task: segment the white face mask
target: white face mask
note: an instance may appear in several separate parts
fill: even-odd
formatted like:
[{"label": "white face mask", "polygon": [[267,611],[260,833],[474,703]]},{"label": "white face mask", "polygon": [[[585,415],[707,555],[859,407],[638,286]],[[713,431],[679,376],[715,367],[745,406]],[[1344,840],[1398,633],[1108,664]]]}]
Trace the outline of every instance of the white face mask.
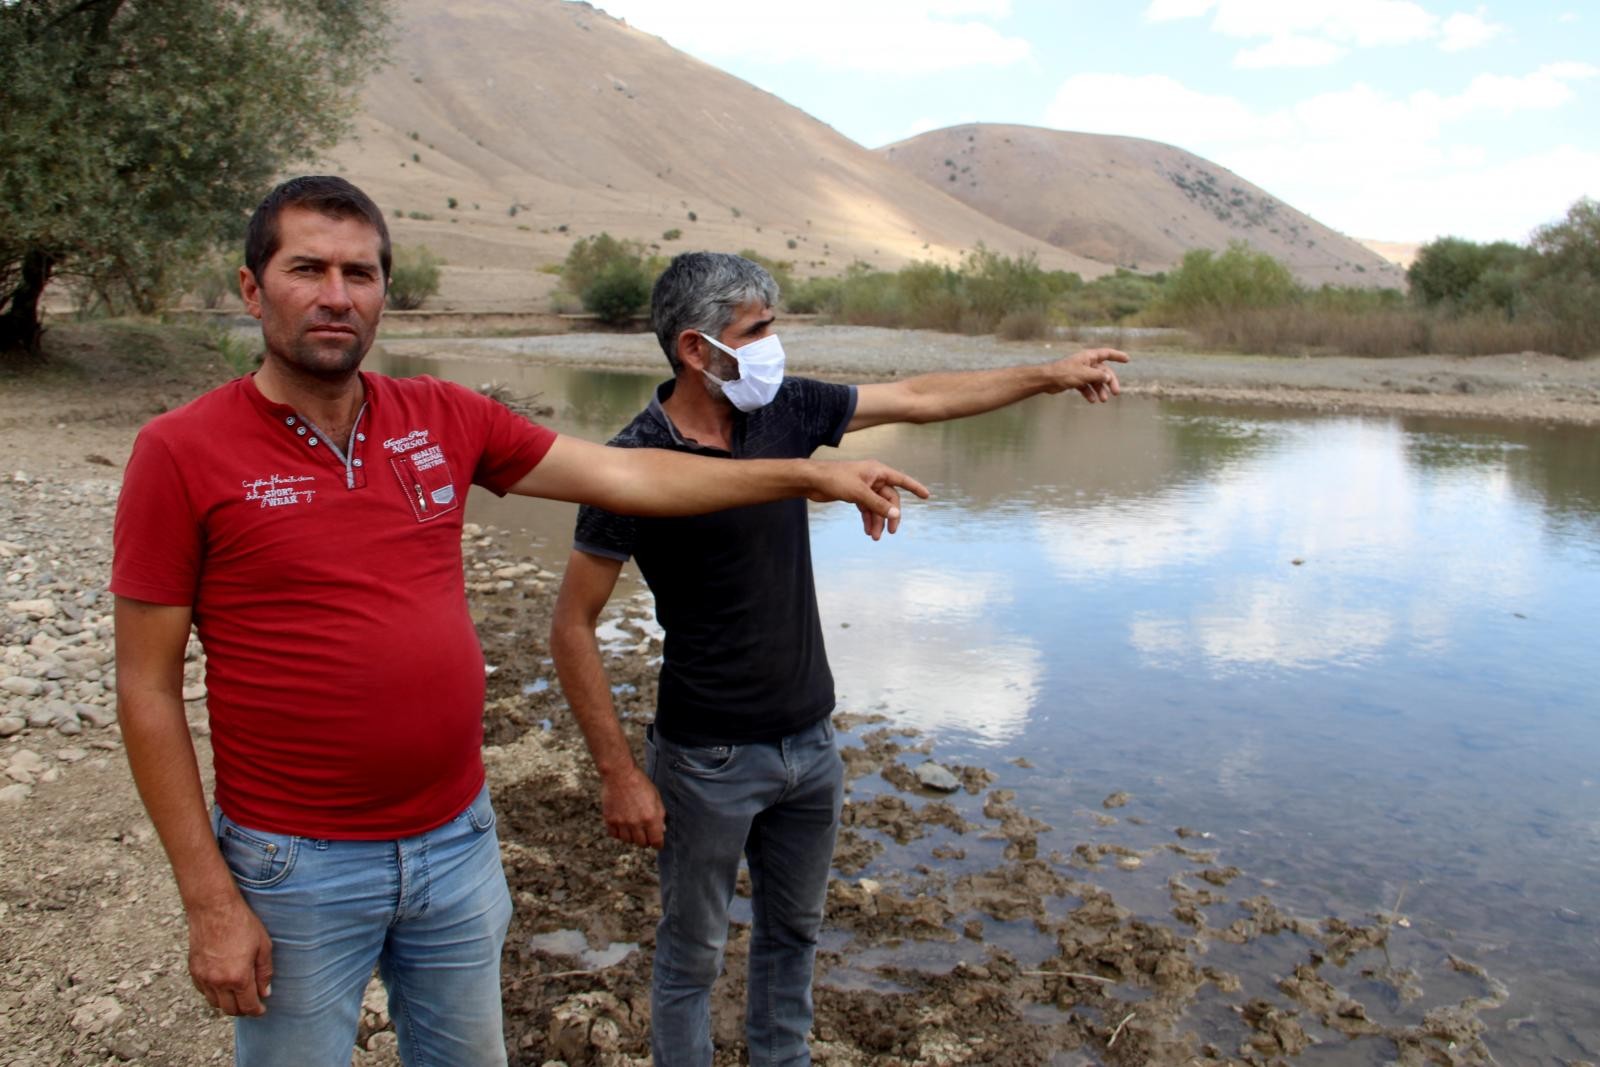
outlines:
[{"label": "white face mask", "polygon": [[733,381],[724,381],[708,371],[702,371],[708,379],[717,384],[726,398],[740,411],[749,412],[763,407],[773,399],[781,386],[784,374],[785,356],[781,343],[774,333],[735,350],[704,333],[699,333],[705,340],[736,360],[741,376]]}]

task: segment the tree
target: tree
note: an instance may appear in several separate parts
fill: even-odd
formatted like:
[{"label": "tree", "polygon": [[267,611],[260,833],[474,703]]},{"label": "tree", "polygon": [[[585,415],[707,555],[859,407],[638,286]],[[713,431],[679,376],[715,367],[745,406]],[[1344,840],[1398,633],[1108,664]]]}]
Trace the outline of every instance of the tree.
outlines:
[{"label": "tree", "polygon": [[381,60],[387,44],[387,0],[337,0],[313,5],[293,0],[15,0],[0,3],[0,52],[9,68],[0,86],[0,353],[36,352],[40,336],[39,299],[51,277],[66,278],[99,303],[155,309],[187,266],[224,240],[238,240],[250,211],[273,179],[292,163],[310,160],[345,134],[354,105],[354,89]]},{"label": "tree", "polygon": [[1192,320],[1195,316],[1281,306],[1292,302],[1299,294],[1299,288],[1289,270],[1268,254],[1254,250],[1242,242],[1233,242],[1219,255],[1206,248],[1186,252],[1179,268],[1167,276],[1162,295],[1162,305],[1170,314]]}]

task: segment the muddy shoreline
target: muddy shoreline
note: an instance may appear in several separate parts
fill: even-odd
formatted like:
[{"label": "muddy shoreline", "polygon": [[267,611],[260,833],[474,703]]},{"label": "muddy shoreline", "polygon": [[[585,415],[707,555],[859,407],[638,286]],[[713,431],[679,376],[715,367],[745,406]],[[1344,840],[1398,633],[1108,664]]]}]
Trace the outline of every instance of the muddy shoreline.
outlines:
[{"label": "muddy shoreline", "polygon": [[[1494,976],[1420,931],[1397,899],[1388,910],[1354,915],[1294,915],[1279,902],[1277,887],[1233,866],[1205,827],[1151,825],[1136,795],[1081,796],[1076,812],[1030,812],[1005,783],[1009,766],[947,766],[958,786],[947,794],[918,785],[915,769],[941,754],[887,717],[845,707],[839,717],[851,783],[818,968],[816,1062],[831,1064],[1276,1064],[1313,1054],[1319,1062],[1487,1064],[1505,988]],[[207,1012],[185,977],[183,918],[165,861],[131,786],[115,725],[81,711],[71,732],[47,715],[27,682],[104,659],[111,639],[103,590],[111,515],[126,454],[139,424],[227,375],[192,352],[183,365],[9,381],[0,388],[0,509],[5,605],[49,598],[76,605],[69,621],[25,610],[0,612],[1,674],[20,679],[2,695],[28,725],[0,739],[0,766],[18,786],[0,812],[0,1065],[126,1062],[192,1067],[227,1060],[227,1024]],[[471,605],[490,668],[485,755],[516,909],[503,970],[508,1042],[515,1065],[647,1063],[649,962],[657,904],[653,855],[604,837],[596,779],[547,662],[548,617],[559,580],[500,531],[471,527],[462,541]],[[653,706],[655,641],[646,592],[625,582],[608,612],[607,664],[636,750]],[[746,926],[736,925],[715,1002],[719,1065],[740,1062]],[[936,352],[905,357],[926,367],[1019,360],[1019,347],[993,352],[972,338],[926,341]],[[375,991],[362,1018],[358,1065],[395,1064],[392,1029]],[[202,659],[191,660],[191,727],[209,775]],[[610,335],[590,335],[572,357],[618,344]]]}]

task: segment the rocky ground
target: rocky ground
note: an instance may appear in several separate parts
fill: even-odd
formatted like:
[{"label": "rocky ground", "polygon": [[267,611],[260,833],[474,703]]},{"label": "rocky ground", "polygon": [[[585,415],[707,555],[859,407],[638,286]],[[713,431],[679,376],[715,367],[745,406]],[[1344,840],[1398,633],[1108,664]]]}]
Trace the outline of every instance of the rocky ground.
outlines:
[{"label": "rocky ground", "polygon": [[[1067,829],[1079,840],[1065,849],[984,767],[937,767],[937,752],[869,715],[841,715],[852,786],[830,899],[817,1002],[817,1062],[837,1064],[1262,1064],[1288,1062],[1311,1049],[1320,1062],[1489,1063],[1481,1014],[1503,1002],[1506,990],[1470,962],[1419,952],[1401,909],[1368,916],[1293,916],[1210,846],[1203,828],[1148,826],[1134,797],[1095,798]],[[55,1064],[195,1065],[230,1061],[229,1024],[209,1012],[186,978],[184,921],[164,857],[130,783],[116,725],[108,576],[111,520],[123,464],[138,424],[227,375],[202,352],[145,335],[82,334],[73,341],[77,367],[0,380],[0,770],[0,1067]],[[503,973],[512,1062],[622,1065],[647,1062],[649,958],[657,907],[652,855],[608,840],[600,828],[594,778],[546,660],[548,614],[557,580],[495,530],[469,528],[463,543],[472,606],[491,668],[485,751],[516,908]],[[625,586],[600,634],[636,746],[653,702],[653,664],[660,649],[644,591]],[[746,929],[738,927],[717,1001],[718,1063],[740,1063],[739,1011]],[[381,990],[371,989],[355,1058],[362,1065],[396,1063]],[[184,690],[194,736],[209,774],[203,656],[192,646]],[[1369,1051],[1346,1060],[1328,1057],[1353,1040]]]}]

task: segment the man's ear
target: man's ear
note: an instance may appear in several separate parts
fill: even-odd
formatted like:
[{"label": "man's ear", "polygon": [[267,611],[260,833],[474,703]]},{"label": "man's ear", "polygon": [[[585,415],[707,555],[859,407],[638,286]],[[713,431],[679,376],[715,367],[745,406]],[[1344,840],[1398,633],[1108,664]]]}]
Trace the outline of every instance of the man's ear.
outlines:
[{"label": "man's ear", "polygon": [[260,288],[252,271],[248,267],[242,266],[239,269],[239,291],[248,313],[259,320],[262,316],[260,300]]},{"label": "man's ear", "polygon": [[708,366],[710,346],[696,330],[687,329],[680,332],[676,340],[676,352],[680,363],[697,371],[704,371]]}]

